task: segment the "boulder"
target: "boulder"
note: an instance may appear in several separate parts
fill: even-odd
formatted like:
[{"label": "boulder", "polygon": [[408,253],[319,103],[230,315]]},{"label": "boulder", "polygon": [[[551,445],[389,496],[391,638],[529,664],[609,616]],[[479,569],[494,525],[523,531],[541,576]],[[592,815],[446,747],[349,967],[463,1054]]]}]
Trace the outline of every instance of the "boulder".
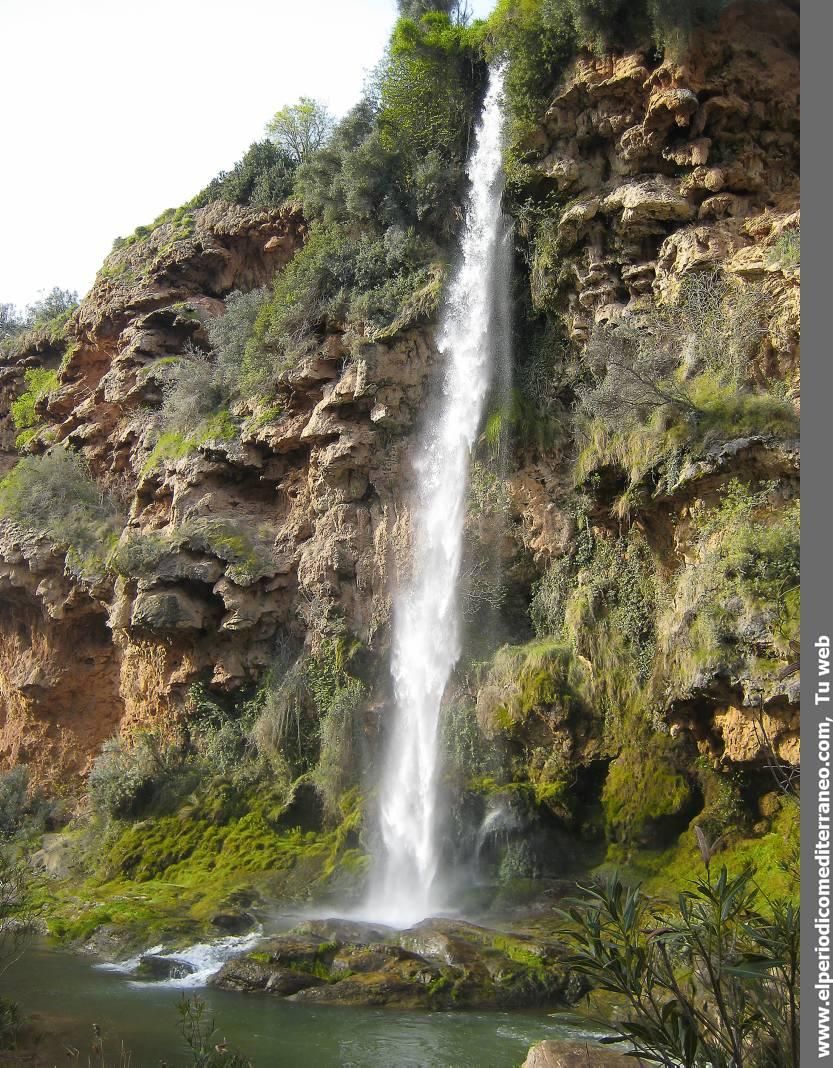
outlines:
[{"label": "boulder", "polygon": [[140,978],[155,981],[161,981],[184,978],[196,970],[190,962],[176,958],[155,954],[146,954],[141,957],[135,974]]},{"label": "boulder", "polygon": [[622,1054],[591,1043],[568,1043],[559,1041],[545,1040],[531,1047],[522,1068],[624,1068],[632,1062]]}]

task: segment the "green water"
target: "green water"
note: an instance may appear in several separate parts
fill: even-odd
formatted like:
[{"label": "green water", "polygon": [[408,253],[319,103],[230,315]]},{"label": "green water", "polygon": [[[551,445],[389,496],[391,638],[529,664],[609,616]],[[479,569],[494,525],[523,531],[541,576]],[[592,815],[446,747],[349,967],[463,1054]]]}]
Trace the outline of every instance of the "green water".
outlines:
[{"label": "green water", "polygon": [[[199,991],[215,1020],[218,1033],[251,1058],[257,1068],[483,1068],[511,1068],[522,1063],[529,1045],[542,1039],[571,1037],[545,1013],[414,1013],[329,1006],[311,1006],[205,988]],[[93,1022],[102,1029],[108,1064],[117,1064],[121,1045],[131,1053],[130,1068],[156,1068],[163,1060],[171,1068],[190,1063],[178,1031],[177,1004],[184,991],[162,985],[132,983],[124,974],[96,969],[90,959],[38,943],[0,979],[0,994],[16,999],[24,1011],[60,1020],[60,1035],[83,1052],[80,1061],[65,1061],[86,1065]]]}]

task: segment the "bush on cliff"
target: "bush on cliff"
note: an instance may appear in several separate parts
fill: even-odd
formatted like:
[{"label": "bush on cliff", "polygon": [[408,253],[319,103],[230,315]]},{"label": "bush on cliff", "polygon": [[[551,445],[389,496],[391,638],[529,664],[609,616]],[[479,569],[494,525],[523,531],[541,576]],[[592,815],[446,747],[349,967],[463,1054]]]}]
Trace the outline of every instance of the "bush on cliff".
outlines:
[{"label": "bush on cliff", "polygon": [[46,537],[56,546],[66,551],[66,568],[72,574],[91,583],[105,575],[108,554],[118,537],[123,524],[115,501],[94,481],[84,460],[68,449],[57,447],[44,455],[24,457],[0,483],[0,518],[8,520],[23,532]]},{"label": "bush on cliff", "polygon": [[759,671],[771,672],[780,660],[797,656],[799,645],[800,505],[798,499],[782,505],[776,498],[771,483],[757,489],[733,479],[723,490],[717,505],[695,509],[690,550],[693,558],[689,566],[679,572],[668,604],[659,622],[661,665],[677,691],[685,693],[707,672],[718,669],[735,674],[759,662]]},{"label": "bush on cliff", "polygon": [[255,390],[267,390],[275,379],[316,348],[326,331],[373,337],[393,332],[436,311],[448,243],[457,229],[455,207],[462,200],[465,156],[483,75],[478,30],[453,22],[449,15],[434,11],[415,18],[402,17],[396,24],[387,56],[375,73],[374,83],[365,99],[339,123],[329,141],[317,151],[308,153],[298,169],[295,190],[312,225],[306,245],[276,279],[273,296],[260,313],[245,353],[244,374]]},{"label": "bush on cliff", "polygon": [[[241,376],[252,391],[268,391],[278,377],[314,351],[327,331],[350,330],[357,334],[382,335],[396,328],[408,311],[413,318],[433,312],[438,295],[436,249],[412,229],[388,228],[383,234],[362,233],[357,236],[339,225],[315,225],[304,247],[276,279],[273,295],[260,309],[250,341],[246,344]],[[420,293],[424,298],[424,308],[418,300]]]},{"label": "bush on cliff", "polygon": [[202,207],[214,200],[220,200],[261,210],[279,207],[291,195],[297,163],[283,148],[269,140],[253,143],[243,156],[228,172],[222,171],[190,202],[189,207]]},{"label": "bush on cliff", "polygon": [[41,427],[41,418],[37,408],[38,403],[57,387],[57,371],[41,368],[29,368],[24,373],[24,381],[26,388],[11,404],[12,421],[18,433],[14,441],[19,450],[37,434]]},{"label": "bush on cliff", "polygon": [[643,46],[652,39],[659,48],[674,51],[683,46],[693,30],[713,24],[728,0],[500,0],[488,22],[489,52],[508,55],[510,62],[507,84],[508,102],[514,125],[510,135],[515,144],[528,134],[548,103],[567,65],[583,46],[599,52],[609,48]]},{"label": "bush on cliff", "polygon": [[63,341],[67,324],[79,302],[77,292],[54,287],[38,300],[29,305],[22,311],[9,303],[0,303],[0,352],[11,355],[19,354],[26,346],[57,346]]},{"label": "bush on cliff", "polygon": [[[654,308],[643,316],[595,329],[582,356],[580,378],[576,386],[578,431],[582,447],[576,465],[576,481],[582,482],[594,471],[611,465],[627,474],[631,490],[649,475],[672,491],[686,457],[694,457],[715,442],[753,434],[788,437],[797,433],[797,417],[793,406],[780,394],[753,387],[749,382],[749,365],[765,334],[766,299],[762,290],[710,272],[688,278],[674,303]],[[627,494],[621,502],[621,512],[628,510]]]},{"label": "bush on cliff", "polygon": [[205,323],[210,345],[208,352],[188,342],[180,355],[156,361],[149,366],[145,376],[154,378],[161,388],[162,404],[153,417],[156,432],[154,446],[145,466],[147,470],[153,470],[161,461],[182,458],[211,440],[231,441],[239,435],[238,423],[231,414],[232,406],[258,392],[269,379],[256,361],[253,367],[247,356],[256,321],[270,299],[270,290],[266,287],[244,292],[234,291],[225,298],[225,313]]}]

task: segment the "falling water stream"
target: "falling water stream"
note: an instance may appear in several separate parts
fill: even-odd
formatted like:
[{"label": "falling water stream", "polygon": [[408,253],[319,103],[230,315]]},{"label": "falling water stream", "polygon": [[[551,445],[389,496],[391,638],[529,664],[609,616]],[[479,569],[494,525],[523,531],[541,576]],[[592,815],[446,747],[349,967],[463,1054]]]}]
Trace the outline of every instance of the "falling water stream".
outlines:
[{"label": "falling water stream", "polygon": [[470,182],[461,259],[447,295],[437,344],[446,368],[439,408],[425,431],[415,463],[416,489],[412,507],[413,574],[395,598],[392,666],[396,703],[395,718],[380,785],[380,852],[365,911],[374,918],[402,928],[442,909],[438,884],[439,857],[437,807],[438,726],[441,703],[449,676],[460,654],[458,590],[471,450],[477,437],[496,362],[495,289],[502,279],[498,267],[505,228],[500,206],[502,192],[503,68],[493,67],[467,172]]}]

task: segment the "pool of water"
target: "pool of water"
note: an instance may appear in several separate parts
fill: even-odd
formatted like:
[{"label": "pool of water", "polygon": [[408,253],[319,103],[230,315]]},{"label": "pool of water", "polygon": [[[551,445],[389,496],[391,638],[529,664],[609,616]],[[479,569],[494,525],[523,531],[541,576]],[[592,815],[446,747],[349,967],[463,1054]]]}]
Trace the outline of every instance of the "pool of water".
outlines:
[{"label": "pool of water", "polygon": [[388,1010],[295,1004],[259,995],[246,995],[206,988],[188,992],[165,984],[137,983],[124,973],[98,968],[90,958],[37,942],[29,948],[23,958],[0,977],[0,994],[15,999],[26,1013],[37,1013],[47,1017],[52,1028],[58,1025],[63,1041],[81,1050],[81,1060],[66,1062],[86,1064],[94,1023],[102,1030],[107,1064],[118,1065],[121,1047],[130,1052],[130,1068],[157,1068],[163,1062],[171,1068],[192,1063],[178,1029],[177,1004],[184,995],[198,993],[215,1022],[217,1035],[245,1053],[258,1068],[453,1068],[510,1068],[523,1062],[528,1047],[538,1040],[577,1037],[545,1013],[462,1012],[458,1013],[407,1013]]}]

